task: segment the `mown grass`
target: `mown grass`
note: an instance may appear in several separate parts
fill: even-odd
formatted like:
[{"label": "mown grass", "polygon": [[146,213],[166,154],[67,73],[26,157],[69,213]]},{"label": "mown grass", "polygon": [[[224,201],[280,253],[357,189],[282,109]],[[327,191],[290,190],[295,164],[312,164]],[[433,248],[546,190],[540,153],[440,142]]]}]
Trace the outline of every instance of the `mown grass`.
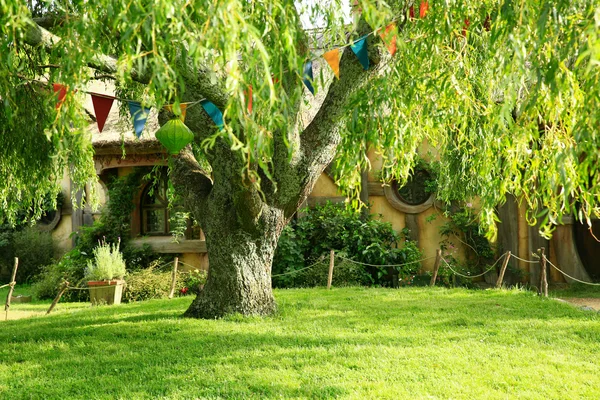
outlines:
[{"label": "mown grass", "polygon": [[596,399],[600,397],[600,316],[523,291],[474,291],[436,288],[382,289],[345,288],[328,291],[322,289],[276,290],[279,312],[272,318],[243,318],[234,316],[221,320],[196,320],[180,318],[192,298],[152,301],[115,306],[80,309],[63,309],[55,315],[0,323],[0,397],[13,399],[114,398],[302,398],[483,399],[523,398],[528,399]]}]

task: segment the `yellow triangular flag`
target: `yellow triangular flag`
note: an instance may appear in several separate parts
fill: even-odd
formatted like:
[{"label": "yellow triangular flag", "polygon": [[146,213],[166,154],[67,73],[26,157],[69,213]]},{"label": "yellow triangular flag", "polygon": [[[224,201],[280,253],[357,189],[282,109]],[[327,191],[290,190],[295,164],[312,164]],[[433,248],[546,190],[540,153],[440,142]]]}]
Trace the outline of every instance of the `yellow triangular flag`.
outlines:
[{"label": "yellow triangular flag", "polygon": [[338,48],[331,50],[323,54],[323,58],[325,59],[332,69],[336,77],[339,79],[339,48]]},{"label": "yellow triangular flag", "polygon": [[[187,105],[189,104],[185,103],[181,103],[180,106],[181,113],[180,117],[180,121],[185,122],[186,113]],[[165,105],[164,108],[169,112],[173,113],[173,106],[172,104],[170,105]]]}]

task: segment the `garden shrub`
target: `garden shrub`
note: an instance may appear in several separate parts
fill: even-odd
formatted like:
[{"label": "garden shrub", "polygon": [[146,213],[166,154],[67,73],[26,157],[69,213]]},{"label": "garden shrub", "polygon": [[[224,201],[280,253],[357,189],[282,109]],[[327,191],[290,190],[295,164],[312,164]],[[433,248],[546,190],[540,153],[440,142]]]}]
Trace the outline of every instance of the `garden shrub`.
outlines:
[{"label": "garden shrub", "polygon": [[126,272],[125,260],[123,260],[123,256],[119,249],[120,242],[111,244],[101,241],[97,247],[93,250],[94,260],[88,260],[86,269],[85,270],[85,278],[91,281],[96,281],[118,279],[122,279]]},{"label": "garden shrub", "polygon": [[[172,273],[170,269],[162,269],[157,266],[159,262],[155,262],[150,268],[142,269],[129,273],[126,277],[126,287],[123,296],[124,301],[130,302],[154,299],[167,298],[169,294],[172,280]],[[195,270],[191,271],[182,271],[178,272],[175,288],[175,295],[198,294],[199,290],[199,285],[203,285],[206,281],[206,272],[202,270]]]},{"label": "garden shrub", "polygon": [[[305,210],[305,215],[287,226],[282,232],[273,261],[273,286],[280,287],[314,286],[325,284],[318,275],[322,273],[320,269],[316,267],[306,271],[293,273],[310,265],[323,257],[327,258],[331,248],[341,256],[346,253],[346,257],[359,262],[376,265],[403,264],[421,259],[422,255],[416,243],[406,239],[406,233],[396,233],[390,223],[374,219],[372,215],[364,216],[358,212],[341,205],[328,204]],[[338,279],[338,285],[364,284],[395,285],[399,277],[416,274],[420,267],[420,262],[401,267],[378,267],[362,266],[352,263],[353,267],[340,262],[338,257],[334,274],[334,281]],[[328,269],[324,268],[326,277]],[[328,264],[328,260],[323,261]]]},{"label": "garden shrub", "polygon": [[54,249],[54,243],[50,233],[41,231],[34,226],[28,226],[15,229],[7,228],[0,233],[0,252],[2,255],[0,261],[2,274],[0,282],[4,282],[10,279],[14,263],[14,257],[18,257],[19,261],[16,278],[16,282],[23,283],[28,282],[36,275],[40,272],[43,266],[49,264],[53,261]]}]

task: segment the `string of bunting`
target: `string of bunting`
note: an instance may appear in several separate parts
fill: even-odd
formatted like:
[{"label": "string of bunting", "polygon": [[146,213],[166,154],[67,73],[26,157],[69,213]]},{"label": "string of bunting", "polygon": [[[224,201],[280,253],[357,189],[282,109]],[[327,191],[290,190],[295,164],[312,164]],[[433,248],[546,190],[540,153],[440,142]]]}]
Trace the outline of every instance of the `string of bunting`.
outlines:
[{"label": "string of bunting", "polygon": [[[197,101],[179,104],[180,113],[178,118],[169,121],[165,124],[155,133],[156,137],[172,154],[176,154],[193,140],[193,134],[184,123],[187,109],[199,102],[205,111],[219,129],[224,129],[224,122],[222,113],[215,104],[206,99],[202,99]],[[396,23],[397,19],[395,19],[383,29],[377,29],[347,44],[333,48],[320,55],[329,65],[337,79],[341,78],[339,74],[340,50],[346,47],[350,47],[365,71],[370,67],[368,55],[368,36],[379,33],[389,53],[394,56],[397,50],[397,37],[398,31]],[[85,92],[91,95],[99,132],[102,132],[114,100],[127,102],[136,135],[139,139],[143,131],[151,108],[143,106],[140,102],[92,92]],[[302,72],[302,81],[309,91],[314,95],[314,88],[312,84],[314,79],[312,58],[304,64]],[[56,109],[60,108],[66,97],[69,88],[61,84],[54,83],[53,88],[57,96]],[[244,92],[247,102],[248,115],[252,113],[253,103],[253,89],[251,84]],[[418,11],[418,18],[425,18],[429,9],[429,1],[421,1]],[[416,18],[415,7],[410,5],[409,16],[411,20]],[[466,31],[469,26],[469,20],[466,19],[461,33],[466,37]],[[174,105],[170,104],[163,107],[170,112],[175,112]]]}]

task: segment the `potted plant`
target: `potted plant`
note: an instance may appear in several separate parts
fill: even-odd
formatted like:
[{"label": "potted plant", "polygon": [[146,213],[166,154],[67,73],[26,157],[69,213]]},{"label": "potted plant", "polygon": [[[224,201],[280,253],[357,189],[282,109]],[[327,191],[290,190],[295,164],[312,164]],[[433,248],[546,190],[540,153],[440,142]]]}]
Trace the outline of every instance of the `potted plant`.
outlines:
[{"label": "potted plant", "polygon": [[120,241],[116,244],[109,244],[103,239],[93,251],[95,261],[89,260],[85,274],[88,281],[89,292],[92,305],[105,304],[120,304],[125,282],[123,278],[126,272],[125,263],[119,249]]}]

